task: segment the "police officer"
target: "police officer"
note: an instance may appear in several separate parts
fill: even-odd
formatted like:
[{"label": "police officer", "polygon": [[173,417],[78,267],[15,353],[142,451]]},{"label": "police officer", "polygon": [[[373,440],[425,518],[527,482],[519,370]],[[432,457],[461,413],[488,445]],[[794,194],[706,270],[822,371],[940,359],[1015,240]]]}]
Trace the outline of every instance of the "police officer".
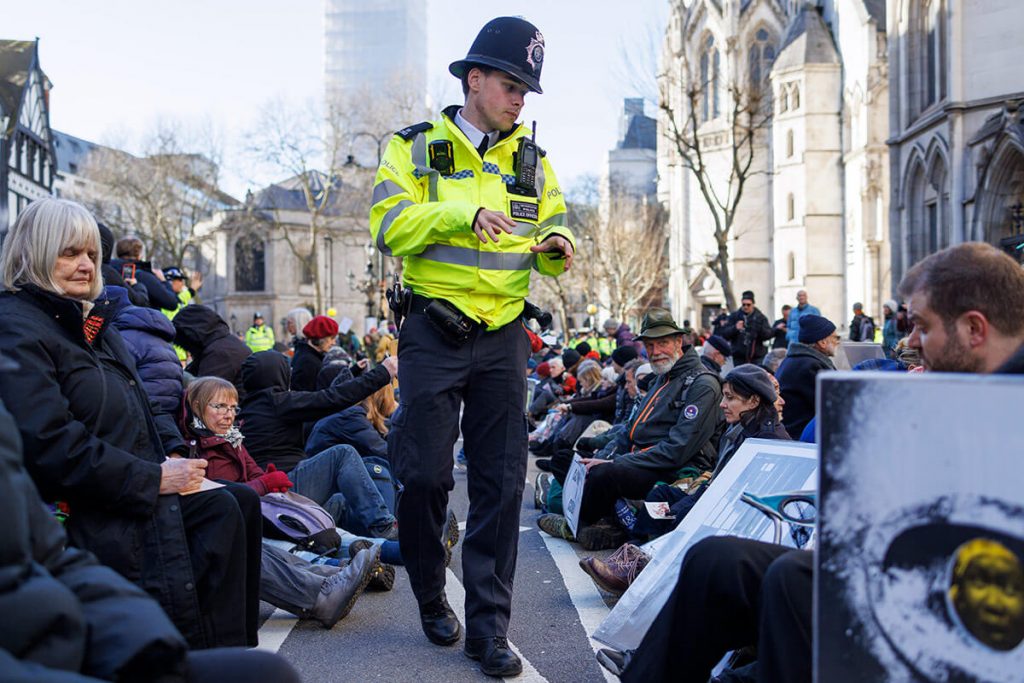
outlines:
[{"label": "police officer", "polygon": [[570,268],[575,243],[566,223],[564,199],[549,162],[519,118],[527,92],[542,93],[539,80],[545,52],[544,38],[535,26],[520,18],[502,17],[486,23],[464,59],[450,64],[451,73],[461,79],[466,103],[446,108],[439,119],[401,129],[389,143],[377,173],[370,214],[371,235],[384,254],[403,257],[403,283],[412,290],[398,347],[401,405],[394,418],[389,439],[390,457],[404,488],[398,507],[400,542],[426,636],[437,645],[452,645],[461,638],[461,625],[445,599],[445,552],[440,540],[452,478],[454,444],[459,434],[460,402],[465,406],[462,420],[470,503],[462,557],[466,592],[466,656],[481,661],[483,672],[496,677],[520,674],[523,665],[506,643],[519,531],[519,513],[525,477],[527,449],[524,372],[530,345],[521,320],[532,268],[553,277]]},{"label": "police officer", "polygon": [[253,325],[246,331],[245,338],[245,343],[251,349],[253,353],[270,350],[274,347],[275,341],[275,336],[272,328],[266,326],[261,312],[255,312],[253,318]]}]

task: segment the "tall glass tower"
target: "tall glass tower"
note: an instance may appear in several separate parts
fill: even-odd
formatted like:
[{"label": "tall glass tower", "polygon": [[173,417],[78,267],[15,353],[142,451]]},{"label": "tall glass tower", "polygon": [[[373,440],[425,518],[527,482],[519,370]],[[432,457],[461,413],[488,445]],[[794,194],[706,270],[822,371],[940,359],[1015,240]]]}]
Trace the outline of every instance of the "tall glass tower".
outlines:
[{"label": "tall glass tower", "polygon": [[326,0],[325,43],[325,95],[329,104],[336,98],[378,92],[383,88],[401,87],[404,93],[419,93],[419,101],[426,102],[427,27],[426,0]]}]

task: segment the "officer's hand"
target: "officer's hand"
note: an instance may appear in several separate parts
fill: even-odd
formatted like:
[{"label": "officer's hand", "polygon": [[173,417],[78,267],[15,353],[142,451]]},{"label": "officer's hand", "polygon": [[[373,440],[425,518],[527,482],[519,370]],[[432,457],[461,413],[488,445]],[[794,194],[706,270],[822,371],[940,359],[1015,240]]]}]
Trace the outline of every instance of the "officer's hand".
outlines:
[{"label": "officer's hand", "polygon": [[388,371],[392,379],[397,378],[398,365],[398,361],[397,357],[387,356],[381,363]]},{"label": "officer's hand", "polygon": [[564,257],[564,267],[563,272],[570,269],[574,254],[574,251],[570,242],[563,237],[557,235],[553,235],[540,243],[530,248],[531,252],[537,253],[546,252],[560,252]]},{"label": "officer's hand", "polygon": [[489,236],[494,243],[499,242],[499,237],[502,232],[511,233],[517,223],[500,211],[493,211],[486,209],[481,209],[477,212],[472,229],[482,243],[486,243]]}]

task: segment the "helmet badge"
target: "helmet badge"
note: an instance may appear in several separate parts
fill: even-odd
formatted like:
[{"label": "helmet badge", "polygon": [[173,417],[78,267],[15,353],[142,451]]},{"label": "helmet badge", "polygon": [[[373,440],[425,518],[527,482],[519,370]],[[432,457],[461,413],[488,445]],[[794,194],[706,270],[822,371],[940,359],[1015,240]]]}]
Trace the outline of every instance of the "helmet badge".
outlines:
[{"label": "helmet badge", "polygon": [[540,31],[536,31],[535,35],[526,47],[527,56],[526,61],[536,73],[540,70],[544,57],[544,39]]}]

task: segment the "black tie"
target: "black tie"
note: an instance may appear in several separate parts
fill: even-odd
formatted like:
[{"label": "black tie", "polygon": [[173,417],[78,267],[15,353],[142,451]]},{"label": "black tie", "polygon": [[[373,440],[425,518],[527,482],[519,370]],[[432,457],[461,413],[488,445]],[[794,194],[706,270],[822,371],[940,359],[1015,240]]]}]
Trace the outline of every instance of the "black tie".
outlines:
[{"label": "black tie", "polygon": [[482,160],[488,148],[489,137],[485,135],[482,140],[477,149]]}]

